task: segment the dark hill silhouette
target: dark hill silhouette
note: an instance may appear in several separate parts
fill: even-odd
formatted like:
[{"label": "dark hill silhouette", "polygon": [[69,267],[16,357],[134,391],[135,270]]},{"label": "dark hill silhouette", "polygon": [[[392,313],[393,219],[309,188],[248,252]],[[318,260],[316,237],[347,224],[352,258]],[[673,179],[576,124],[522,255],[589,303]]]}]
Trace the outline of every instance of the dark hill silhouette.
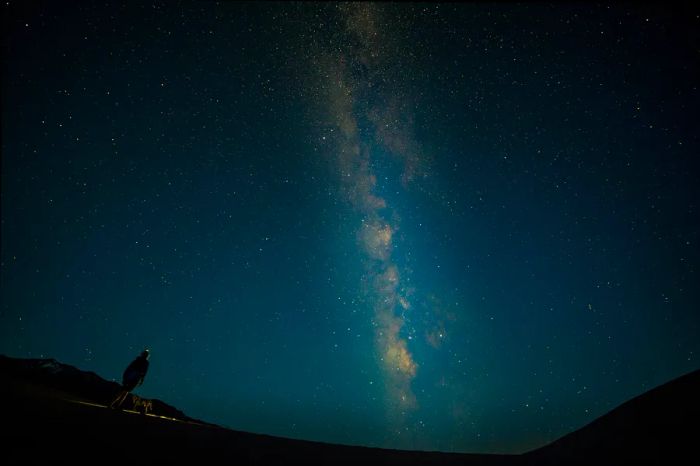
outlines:
[{"label": "dark hill silhouette", "polygon": [[0,356],[0,378],[3,382],[3,405],[7,407],[2,446],[4,464],[58,464],[64,460],[82,464],[158,464],[167,462],[197,464],[213,462],[241,465],[316,464],[471,465],[624,464],[695,464],[699,458],[694,444],[699,440],[699,416],[700,371],[693,372],[631,400],[586,426],[544,447],[522,455],[485,455],[391,450],[310,442],[235,431],[192,419],[180,411],[157,400],[152,400],[154,416],[111,410],[97,406],[106,404],[120,387],[98,376],[52,360],[17,359]]},{"label": "dark hill silhouette", "polygon": [[[107,381],[93,372],[82,371],[72,366],[58,362],[54,359],[16,359],[0,355],[0,373],[23,379],[34,384],[51,388],[56,394],[63,393],[65,398],[91,402],[104,405],[109,403],[120,389],[120,384],[111,381]],[[150,400],[152,405],[151,413],[186,421],[196,421],[175,408],[159,400]],[[121,407],[125,409],[134,409],[134,401],[144,399],[132,394]]]},{"label": "dark hill silhouette", "polygon": [[539,449],[524,455],[531,464],[545,465],[564,464],[572,465],[595,464],[700,464],[697,444],[700,440],[700,370],[697,370],[653,389],[628,401],[585,426]]}]

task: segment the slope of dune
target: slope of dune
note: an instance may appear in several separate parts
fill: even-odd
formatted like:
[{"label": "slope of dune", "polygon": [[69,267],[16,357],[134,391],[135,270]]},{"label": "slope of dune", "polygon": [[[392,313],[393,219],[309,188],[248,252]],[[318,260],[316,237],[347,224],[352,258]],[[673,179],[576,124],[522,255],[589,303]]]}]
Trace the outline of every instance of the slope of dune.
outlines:
[{"label": "slope of dune", "polygon": [[699,464],[697,444],[700,440],[700,371],[694,371],[651,390],[626,402],[587,425],[539,449],[524,455],[533,464]]}]

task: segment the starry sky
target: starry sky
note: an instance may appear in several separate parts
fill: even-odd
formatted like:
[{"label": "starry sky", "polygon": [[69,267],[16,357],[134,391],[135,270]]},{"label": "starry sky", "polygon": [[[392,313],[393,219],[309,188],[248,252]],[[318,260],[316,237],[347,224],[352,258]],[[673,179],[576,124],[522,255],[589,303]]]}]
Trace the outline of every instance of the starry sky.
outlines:
[{"label": "starry sky", "polygon": [[164,400],[193,416],[239,430],[344,444],[465,452],[521,452],[545,444],[585,424],[644,391],[700,367],[698,167],[700,120],[698,100],[700,10],[641,6],[343,3],[73,3],[8,1],[3,3],[1,261],[0,352],[13,357],[54,358],[114,381],[145,346],[151,349],[151,367],[139,394]]}]

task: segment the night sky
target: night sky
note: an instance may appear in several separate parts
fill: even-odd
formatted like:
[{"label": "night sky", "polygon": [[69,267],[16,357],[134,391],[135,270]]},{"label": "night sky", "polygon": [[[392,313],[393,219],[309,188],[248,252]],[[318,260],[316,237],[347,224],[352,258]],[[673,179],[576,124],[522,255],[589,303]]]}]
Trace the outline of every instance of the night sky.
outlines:
[{"label": "night sky", "polygon": [[54,358],[114,381],[145,346],[151,350],[151,367],[139,395],[161,399],[192,416],[239,430],[345,444],[467,452],[519,452],[537,447],[580,427],[644,391],[700,367],[699,204],[700,113],[698,103],[700,10],[634,6],[478,4],[152,3],[8,2],[3,2],[2,133],[2,235],[0,353],[15,357]]}]

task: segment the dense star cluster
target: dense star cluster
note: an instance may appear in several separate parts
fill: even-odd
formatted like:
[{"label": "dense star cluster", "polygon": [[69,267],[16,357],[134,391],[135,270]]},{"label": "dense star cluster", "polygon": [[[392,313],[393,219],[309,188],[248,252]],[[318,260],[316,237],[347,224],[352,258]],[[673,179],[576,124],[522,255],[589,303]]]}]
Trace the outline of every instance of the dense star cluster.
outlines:
[{"label": "dense star cluster", "polygon": [[0,352],[14,357],[51,357],[118,381],[125,366],[147,346],[151,351],[149,374],[137,393],[175,405],[189,415],[240,430],[345,444],[466,452],[520,452],[541,446],[595,419],[631,397],[700,366],[700,299],[697,270],[700,257],[698,57],[699,8],[672,11],[646,6],[353,3],[117,3],[62,4],[12,1],[3,3],[2,146],[2,253],[0,273]]}]

